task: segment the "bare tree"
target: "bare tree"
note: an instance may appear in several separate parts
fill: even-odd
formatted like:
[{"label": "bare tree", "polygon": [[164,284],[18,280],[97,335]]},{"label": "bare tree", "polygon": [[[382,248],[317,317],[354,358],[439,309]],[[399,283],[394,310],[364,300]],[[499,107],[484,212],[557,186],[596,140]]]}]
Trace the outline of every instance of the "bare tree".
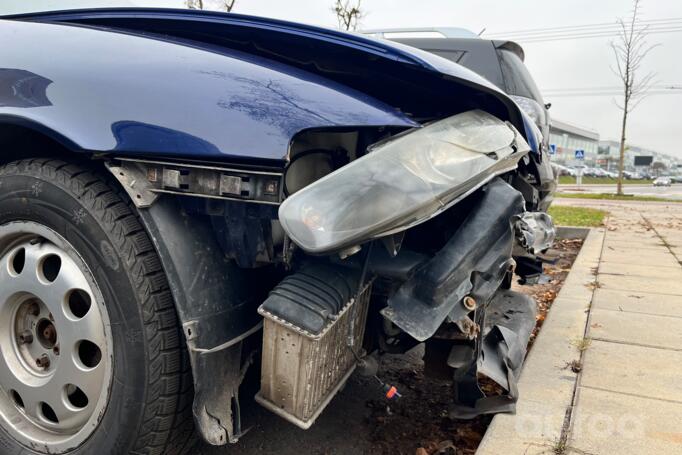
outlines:
[{"label": "bare tree", "polygon": [[336,0],[332,10],[336,15],[340,29],[348,30],[356,30],[360,20],[364,17],[364,13],[361,8],[361,0]]},{"label": "bare tree", "polygon": [[[209,9],[209,5],[204,2],[204,0],[186,0],[185,2],[186,6],[190,9],[197,9],[201,10],[205,9]],[[235,6],[236,0],[221,0],[218,4],[218,8],[223,10],[228,13],[232,11],[233,7]]]},{"label": "bare tree", "polygon": [[631,112],[645,97],[656,74],[652,72],[640,77],[640,70],[643,61],[648,54],[658,44],[650,45],[646,41],[648,25],[642,25],[637,22],[641,12],[641,0],[634,0],[633,5],[632,15],[628,20],[618,19],[620,27],[617,40],[611,43],[617,66],[612,70],[621,79],[623,86],[623,99],[622,104],[616,103],[622,111],[622,125],[619,155],[617,193],[622,194],[626,132],[628,117]]}]

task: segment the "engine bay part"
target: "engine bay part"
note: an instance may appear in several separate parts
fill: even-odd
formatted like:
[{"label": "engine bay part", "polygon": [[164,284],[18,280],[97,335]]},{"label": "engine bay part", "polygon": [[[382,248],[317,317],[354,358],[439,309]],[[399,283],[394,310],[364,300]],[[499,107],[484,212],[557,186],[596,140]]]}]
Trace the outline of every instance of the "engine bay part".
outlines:
[{"label": "engine bay part", "polygon": [[283,174],[279,172],[249,169],[237,169],[212,166],[121,158],[117,158],[118,164],[109,166],[110,171],[124,187],[138,207],[148,207],[156,200],[148,195],[157,195],[163,193],[265,204],[278,205],[282,197]]},{"label": "engine bay part", "polygon": [[343,308],[352,300],[357,289],[359,278],[355,270],[329,266],[325,264],[311,264],[298,272],[287,277],[271,291],[270,295],[261,306],[259,312],[284,321],[313,336],[318,336],[334,322]]},{"label": "engine bay part", "polygon": [[283,228],[295,243],[308,253],[321,254],[340,250],[374,238],[401,231],[434,217],[496,176],[515,169],[519,160],[531,149],[512,126],[481,110],[472,110],[438,121],[419,129],[413,129],[370,147],[370,152],[300,190],[282,203],[279,210],[279,218]]},{"label": "engine bay part", "polygon": [[516,220],[515,224],[517,243],[530,254],[536,254],[547,250],[552,244],[556,236],[556,231],[551,216],[544,212],[526,212]]},{"label": "engine bay part", "polygon": [[511,256],[514,237],[512,218],[524,212],[524,202],[520,193],[498,178],[483,188],[481,199],[446,245],[430,260],[421,266],[388,301],[389,306],[382,310],[383,315],[417,340],[423,341],[433,336],[446,318],[457,321],[467,315],[468,311],[464,305],[459,304],[465,296],[472,296],[481,305],[490,299],[514,264]]},{"label": "engine bay part", "polygon": [[258,310],[264,318],[261,388],[255,400],[269,410],[301,428],[309,428],[349,377],[357,365],[358,351],[363,339],[372,285],[366,285],[356,297],[360,277],[353,270],[342,267],[316,264],[286,278],[274,290]]}]

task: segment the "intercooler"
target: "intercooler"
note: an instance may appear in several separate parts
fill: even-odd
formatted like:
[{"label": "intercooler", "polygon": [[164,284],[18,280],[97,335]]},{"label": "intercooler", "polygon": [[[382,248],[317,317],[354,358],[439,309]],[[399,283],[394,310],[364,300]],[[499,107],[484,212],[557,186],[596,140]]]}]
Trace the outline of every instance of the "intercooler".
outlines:
[{"label": "intercooler", "polygon": [[261,388],[256,397],[256,401],[276,414],[304,429],[309,428],[352,373],[356,365],[356,357],[362,345],[371,289],[368,283],[358,295],[359,279],[357,272],[344,268],[325,265],[315,265],[288,277],[277,286],[258,310],[264,318]]}]

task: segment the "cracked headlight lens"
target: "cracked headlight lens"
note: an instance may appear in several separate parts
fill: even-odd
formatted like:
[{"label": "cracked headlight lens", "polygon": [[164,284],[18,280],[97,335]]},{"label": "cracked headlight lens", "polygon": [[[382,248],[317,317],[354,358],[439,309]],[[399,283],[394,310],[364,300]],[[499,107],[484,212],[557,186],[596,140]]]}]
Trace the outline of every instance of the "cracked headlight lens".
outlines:
[{"label": "cracked headlight lens", "polygon": [[305,251],[318,254],[339,250],[373,238],[400,231],[433,217],[497,175],[514,169],[519,159],[530,150],[528,145],[512,126],[483,111],[473,110],[438,121],[373,146],[368,154],[307,186],[285,200],[279,210],[279,220],[291,239]]}]

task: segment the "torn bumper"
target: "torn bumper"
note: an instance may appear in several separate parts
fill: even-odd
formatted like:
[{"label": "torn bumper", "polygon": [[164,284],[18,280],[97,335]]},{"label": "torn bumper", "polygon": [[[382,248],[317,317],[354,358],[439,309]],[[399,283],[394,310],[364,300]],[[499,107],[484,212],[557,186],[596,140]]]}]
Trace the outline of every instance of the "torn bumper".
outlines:
[{"label": "torn bumper", "polygon": [[[503,412],[514,412],[518,394],[517,383],[525,357],[530,336],[535,325],[537,310],[535,301],[531,297],[510,290],[506,290],[496,294],[487,309],[484,328],[476,346],[463,353],[464,346],[460,345],[453,346],[448,359],[448,366],[455,368],[456,386],[456,399],[450,411],[451,418],[470,419],[479,415]],[[486,396],[479,382],[479,374],[489,377],[506,390],[502,395]],[[467,359],[462,363],[461,358]]]},{"label": "torn bumper", "polygon": [[384,316],[417,340],[424,341],[433,336],[446,319],[455,323],[465,317],[471,310],[463,304],[464,296],[471,296],[481,304],[488,302],[497,290],[507,274],[513,269],[512,250],[514,239],[513,218],[524,213],[524,202],[520,193],[500,179],[495,179],[482,190],[483,196],[477,207],[468,214],[467,218],[446,246],[412,275],[388,301],[388,306],[381,311]]},{"label": "torn bumper", "polygon": [[[382,310],[382,315],[418,341],[445,343],[448,367],[453,374],[456,394],[450,415],[457,418],[471,418],[483,414],[501,412],[513,412],[518,395],[516,385],[525,356],[528,342],[536,321],[536,303],[532,298],[506,289],[510,284],[515,265],[514,251],[524,257],[533,257],[534,250],[544,250],[553,242],[554,229],[550,218],[542,214],[526,212],[522,195],[498,177],[483,189],[481,198],[451,239],[434,257],[418,266],[410,277],[388,301],[388,306]],[[482,374],[498,384],[505,391],[500,395],[486,396],[478,380]]]}]

